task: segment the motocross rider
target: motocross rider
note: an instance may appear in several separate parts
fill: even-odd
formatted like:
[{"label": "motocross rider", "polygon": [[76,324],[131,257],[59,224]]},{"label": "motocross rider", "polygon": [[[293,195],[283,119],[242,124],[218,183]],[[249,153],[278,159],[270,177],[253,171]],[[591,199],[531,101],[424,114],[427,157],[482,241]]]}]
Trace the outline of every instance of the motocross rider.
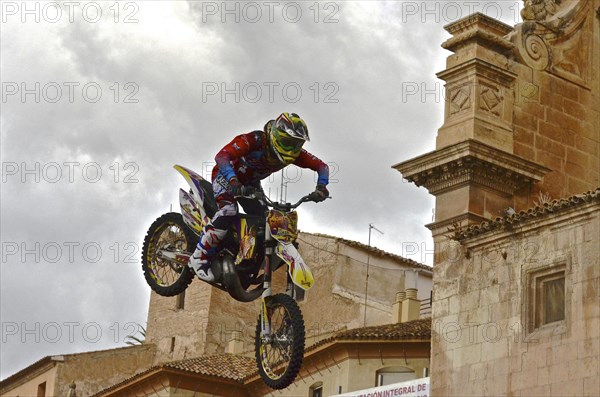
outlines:
[{"label": "motocross rider", "polygon": [[210,282],[214,281],[214,276],[210,267],[210,263],[224,237],[238,214],[237,197],[246,195],[256,189],[260,189],[260,181],[290,164],[316,171],[318,175],[316,190],[311,195],[313,200],[317,202],[325,200],[329,195],[327,187],[329,176],[329,168],[325,163],[302,148],[303,144],[310,139],[305,121],[295,113],[283,113],[275,120],[270,120],[264,127],[264,131],[259,130],[237,136],[218,153],[215,158],[216,164],[212,172],[212,183],[215,199],[219,209],[202,231],[196,248],[188,263],[200,279]]}]

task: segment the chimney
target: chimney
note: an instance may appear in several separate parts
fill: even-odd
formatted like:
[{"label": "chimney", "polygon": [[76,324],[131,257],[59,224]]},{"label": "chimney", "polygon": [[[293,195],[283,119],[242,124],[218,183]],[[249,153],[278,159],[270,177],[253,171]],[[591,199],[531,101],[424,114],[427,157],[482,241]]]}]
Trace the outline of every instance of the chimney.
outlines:
[{"label": "chimney", "polygon": [[231,340],[228,343],[226,351],[227,353],[236,354],[241,354],[244,350],[244,342],[242,337],[242,333],[238,331],[233,331]]},{"label": "chimney", "polygon": [[418,290],[415,288],[407,288],[406,290],[397,292],[395,302],[392,306],[392,322],[393,324],[406,322],[419,319],[420,315],[420,302],[417,297]]},{"label": "chimney", "polygon": [[406,292],[404,291],[399,291],[396,295],[396,300],[394,304],[392,306],[392,323],[395,324],[401,322],[402,306],[402,302],[406,297]]},{"label": "chimney", "polygon": [[417,297],[417,288],[406,288],[406,298],[402,302],[401,316],[400,318],[402,323],[414,320],[419,319],[420,313],[420,302]]}]

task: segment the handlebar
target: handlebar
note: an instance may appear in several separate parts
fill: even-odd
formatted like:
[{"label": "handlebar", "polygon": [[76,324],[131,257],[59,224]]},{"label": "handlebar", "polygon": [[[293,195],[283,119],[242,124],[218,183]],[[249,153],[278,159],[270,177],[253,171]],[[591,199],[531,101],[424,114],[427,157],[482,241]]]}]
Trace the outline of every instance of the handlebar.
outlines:
[{"label": "handlebar", "polygon": [[[267,206],[280,210],[288,212],[299,207],[302,203],[310,201],[315,201],[311,197],[312,193],[307,194],[298,200],[295,204],[287,203],[282,203],[273,201],[262,192],[254,192],[254,198],[258,198],[262,199],[266,202]],[[330,196],[326,198],[331,198]]]}]

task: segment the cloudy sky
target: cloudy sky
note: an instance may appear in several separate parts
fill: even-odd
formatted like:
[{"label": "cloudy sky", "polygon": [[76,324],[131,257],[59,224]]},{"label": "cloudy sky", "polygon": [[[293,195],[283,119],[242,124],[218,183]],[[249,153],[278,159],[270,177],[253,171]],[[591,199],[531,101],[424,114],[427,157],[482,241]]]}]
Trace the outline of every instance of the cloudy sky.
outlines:
[{"label": "cloudy sky", "polygon": [[[424,224],[431,222],[434,201],[425,190],[404,182],[391,165],[434,149],[436,130],[442,124],[443,92],[435,73],[443,69],[447,52],[439,46],[448,36],[442,26],[476,10],[511,24],[517,23],[521,0],[508,1],[411,2],[407,1],[279,2],[142,1],[51,3],[2,1],[1,46],[2,94],[0,122],[2,163],[0,303],[2,330],[0,373],[2,379],[44,356],[124,346],[125,336],[134,330],[133,323],[145,324],[150,290],[143,279],[139,258],[145,231],[153,220],[172,207],[178,211],[178,189],[186,183],[171,167],[178,163],[208,175],[215,153],[237,134],[261,128],[266,121],[284,111],[297,112],[307,120],[312,140],[304,147],[331,165],[330,190],[333,199],[320,204],[308,203],[300,209],[300,228],[366,242],[370,222],[386,233],[373,235],[373,245],[430,264],[432,243]],[[289,202],[314,189],[314,173],[291,168],[285,173]],[[281,174],[262,184],[273,198],[278,197]]]}]

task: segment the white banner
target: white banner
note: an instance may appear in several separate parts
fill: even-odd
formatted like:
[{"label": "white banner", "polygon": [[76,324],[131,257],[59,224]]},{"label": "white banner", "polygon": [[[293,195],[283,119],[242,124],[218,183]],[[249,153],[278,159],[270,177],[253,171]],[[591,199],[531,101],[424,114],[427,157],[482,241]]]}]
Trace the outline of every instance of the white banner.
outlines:
[{"label": "white banner", "polygon": [[430,378],[427,377],[414,380],[403,382],[367,389],[352,392],[338,395],[334,397],[394,397],[398,396],[407,397],[430,397]]}]

